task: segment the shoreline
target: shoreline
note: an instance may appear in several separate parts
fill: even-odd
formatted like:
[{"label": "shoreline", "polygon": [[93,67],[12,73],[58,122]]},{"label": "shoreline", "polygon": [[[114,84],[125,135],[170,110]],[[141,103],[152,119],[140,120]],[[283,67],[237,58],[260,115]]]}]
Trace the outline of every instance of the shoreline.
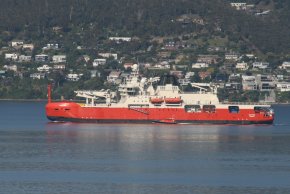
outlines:
[{"label": "shoreline", "polygon": [[0,101],[8,101],[23,102],[44,102],[48,100],[46,99],[0,99]]},{"label": "shoreline", "polygon": [[[46,99],[0,99],[0,103],[2,101],[22,102],[45,102],[49,100]],[[290,103],[272,103],[269,105],[290,105]],[[55,102],[59,102],[61,100],[54,100]]]}]

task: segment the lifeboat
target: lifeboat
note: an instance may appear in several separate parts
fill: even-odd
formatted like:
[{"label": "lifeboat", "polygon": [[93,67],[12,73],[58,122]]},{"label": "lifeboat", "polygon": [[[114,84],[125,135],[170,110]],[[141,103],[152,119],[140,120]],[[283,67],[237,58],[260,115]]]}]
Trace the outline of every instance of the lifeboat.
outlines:
[{"label": "lifeboat", "polygon": [[150,102],[154,104],[159,104],[163,103],[164,99],[163,101],[163,98],[152,98],[151,97]]},{"label": "lifeboat", "polygon": [[178,104],[182,102],[182,99],[180,97],[177,97],[173,98],[165,98],[165,102],[167,103]]}]

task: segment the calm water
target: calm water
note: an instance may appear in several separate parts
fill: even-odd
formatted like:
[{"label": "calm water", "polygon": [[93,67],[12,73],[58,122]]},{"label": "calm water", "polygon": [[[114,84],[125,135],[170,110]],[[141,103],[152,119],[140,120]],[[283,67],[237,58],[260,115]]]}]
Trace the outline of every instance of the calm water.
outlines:
[{"label": "calm water", "polygon": [[245,126],[227,125],[223,126],[207,125],[155,125],[83,124],[61,123],[51,123],[47,121],[44,112],[44,102],[0,102],[0,193],[119,193],[278,193],[290,193],[290,106],[281,105],[275,106],[276,116],[275,124],[270,126],[261,125]]}]

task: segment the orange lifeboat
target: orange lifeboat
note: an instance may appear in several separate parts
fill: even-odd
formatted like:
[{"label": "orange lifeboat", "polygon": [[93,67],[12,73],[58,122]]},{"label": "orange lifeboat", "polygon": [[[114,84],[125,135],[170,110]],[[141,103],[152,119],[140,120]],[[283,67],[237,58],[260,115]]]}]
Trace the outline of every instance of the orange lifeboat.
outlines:
[{"label": "orange lifeboat", "polygon": [[182,99],[180,97],[177,97],[173,98],[165,98],[165,102],[167,103],[178,104],[182,102]]},{"label": "orange lifeboat", "polygon": [[164,101],[163,98],[152,98],[150,99],[151,103],[156,104],[160,104]]}]

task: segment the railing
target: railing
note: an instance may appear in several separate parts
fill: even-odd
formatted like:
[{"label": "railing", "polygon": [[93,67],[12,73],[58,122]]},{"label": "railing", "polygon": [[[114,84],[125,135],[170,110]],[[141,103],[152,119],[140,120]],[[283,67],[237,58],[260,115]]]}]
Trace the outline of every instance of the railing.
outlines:
[{"label": "railing", "polygon": [[222,104],[238,105],[270,105],[275,103],[273,102],[219,102]]}]

